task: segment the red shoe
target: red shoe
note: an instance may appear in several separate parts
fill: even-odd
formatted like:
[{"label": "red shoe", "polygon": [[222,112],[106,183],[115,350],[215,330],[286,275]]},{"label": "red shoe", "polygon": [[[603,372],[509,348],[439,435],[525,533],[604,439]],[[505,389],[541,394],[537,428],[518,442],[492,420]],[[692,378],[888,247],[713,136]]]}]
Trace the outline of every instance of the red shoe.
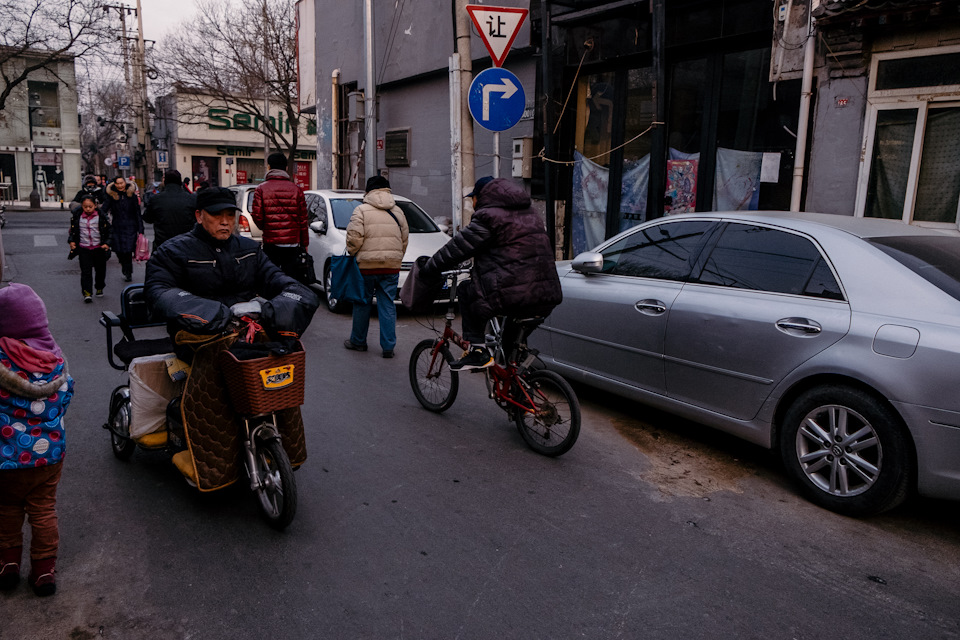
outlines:
[{"label": "red shoe", "polygon": [[56,557],[50,558],[31,560],[31,571],[28,581],[34,592],[38,596],[42,597],[54,595],[56,591],[55,570]]},{"label": "red shoe", "polygon": [[22,554],[22,546],[0,550],[0,590],[6,591],[15,588],[19,582],[20,578],[20,565]]}]

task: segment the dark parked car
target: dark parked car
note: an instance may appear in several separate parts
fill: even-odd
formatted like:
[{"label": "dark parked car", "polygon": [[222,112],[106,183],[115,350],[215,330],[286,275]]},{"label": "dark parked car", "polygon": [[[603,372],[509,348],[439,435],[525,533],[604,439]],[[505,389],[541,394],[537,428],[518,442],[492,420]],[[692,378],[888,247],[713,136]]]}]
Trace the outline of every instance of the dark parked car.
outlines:
[{"label": "dark parked car", "polygon": [[960,500],[960,236],[890,221],[818,214],[769,213],[692,214],[668,217],[635,227],[569,262],[558,264],[565,300],[531,338],[548,367],[574,379],[635,399],[779,451],[788,471],[812,502],[849,515],[867,515],[895,507],[915,487],[922,495]]}]

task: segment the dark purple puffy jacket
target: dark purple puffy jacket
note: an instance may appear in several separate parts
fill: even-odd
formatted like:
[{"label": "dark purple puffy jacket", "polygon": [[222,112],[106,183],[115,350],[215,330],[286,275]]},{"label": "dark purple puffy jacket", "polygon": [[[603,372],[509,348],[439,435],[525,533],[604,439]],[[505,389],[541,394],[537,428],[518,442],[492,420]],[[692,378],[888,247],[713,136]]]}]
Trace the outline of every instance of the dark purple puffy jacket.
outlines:
[{"label": "dark purple puffy jacket", "polygon": [[477,209],[468,225],[435,254],[426,264],[427,271],[440,271],[452,268],[470,258],[474,259],[470,284],[476,295],[472,310],[483,318],[501,315],[521,315],[531,307],[538,307],[541,315],[544,307],[552,308],[561,302],[562,294],[553,251],[540,214],[531,208],[531,199],[523,189],[506,179],[496,179],[483,187],[478,198]]}]

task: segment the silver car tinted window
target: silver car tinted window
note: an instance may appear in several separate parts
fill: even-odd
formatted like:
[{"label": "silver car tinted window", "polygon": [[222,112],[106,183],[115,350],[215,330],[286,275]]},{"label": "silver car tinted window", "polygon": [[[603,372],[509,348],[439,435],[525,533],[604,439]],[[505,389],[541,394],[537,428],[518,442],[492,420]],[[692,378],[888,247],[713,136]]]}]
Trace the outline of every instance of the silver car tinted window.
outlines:
[{"label": "silver car tinted window", "polygon": [[841,290],[823,256],[814,244],[801,236],[762,226],[731,223],[724,228],[720,237],[706,261],[697,282],[731,287],[834,299],[842,299]]},{"label": "silver car tinted window", "polygon": [[623,238],[602,251],[604,258],[603,273],[670,280],[685,280],[690,273],[693,263],[700,251],[706,232],[716,225],[711,221],[682,221],[664,223],[645,227]]}]

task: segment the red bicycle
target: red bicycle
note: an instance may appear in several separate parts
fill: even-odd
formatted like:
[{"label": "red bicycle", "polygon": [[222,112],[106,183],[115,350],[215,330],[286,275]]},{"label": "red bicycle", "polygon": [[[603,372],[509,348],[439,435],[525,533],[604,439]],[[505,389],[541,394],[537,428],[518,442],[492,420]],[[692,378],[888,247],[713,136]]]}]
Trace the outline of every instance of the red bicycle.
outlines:
[{"label": "red bicycle", "polygon": [[[485,375],[489,395],[514,421],[524,440],[531,449],[546,456],[558,456],[568,452],[578,439],[580,428],[580,406],[573,389],[560,375],[544,369],[537,350],[528,347],[526,341],[531,332],[544,321],[542,317],[524,318],[503,317],[493,319],[488,325],[486,345],[494,357],[494,364],[487,368],[466,370],[470,373],[481,373]],[[449,365],[456,360],[451,353],[451,344],[467,349],[469,345],[452,328],[456,307],[456,284],[458,276],[469,270],[459,269],[442,273],[450,298],[443,331],[437,338],[422,340],[412,351],[409,366],[410,381],[415,395],[423,407],[433,412],[443,412],[453,405],[459,389],[459,372],[451,370]]]}]

